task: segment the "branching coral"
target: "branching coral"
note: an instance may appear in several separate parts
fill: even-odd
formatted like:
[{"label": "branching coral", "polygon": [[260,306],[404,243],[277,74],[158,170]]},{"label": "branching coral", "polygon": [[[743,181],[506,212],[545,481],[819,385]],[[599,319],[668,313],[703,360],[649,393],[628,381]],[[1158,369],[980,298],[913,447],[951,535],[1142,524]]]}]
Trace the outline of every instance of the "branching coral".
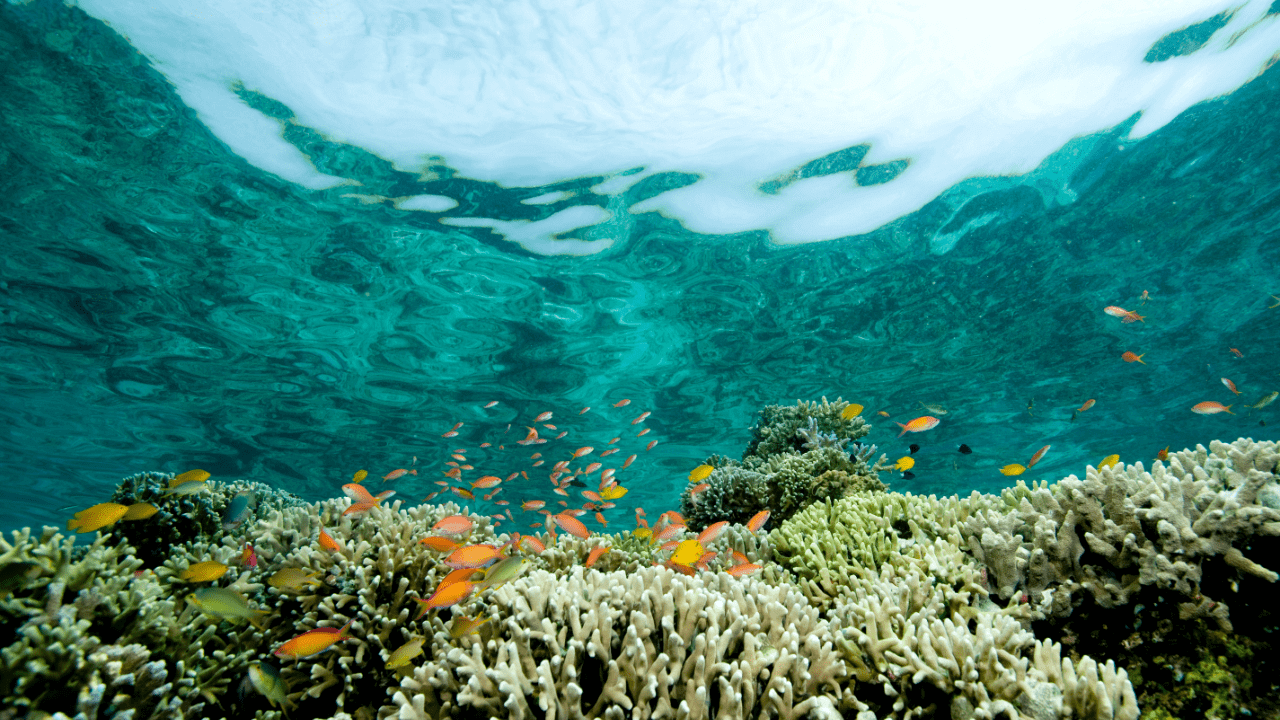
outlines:
[{"label": "branching coral", "polygon": [[763,409],[759,420],[752,430],[752,437],[743,456],[743,463],[750,467],[754,460],[764,461],[781,453],[801,453],[806,451],[806,441],[825,447],[840,449],[844,442],[858,440],[870,432],[870,426],[860,417],[845,419],[841,414],[850,404],[840,399],[830,403],[824,396],[821,402],[799,401],[793,406],[770,405]]}]

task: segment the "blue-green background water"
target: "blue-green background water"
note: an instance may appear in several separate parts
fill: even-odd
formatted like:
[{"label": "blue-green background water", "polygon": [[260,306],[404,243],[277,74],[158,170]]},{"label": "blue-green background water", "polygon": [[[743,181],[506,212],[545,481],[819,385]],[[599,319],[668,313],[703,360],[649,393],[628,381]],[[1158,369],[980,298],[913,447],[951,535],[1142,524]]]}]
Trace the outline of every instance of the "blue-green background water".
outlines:
[{"label": "blue-green background water", "polygon": [[[1201,103],[1140,142],[1125,142],[1127,124],[1072,143],[1045,161],[1042,184],[974,180],[874,233],[794,248],[772,245],[765,233],[701,236],[656,213],[630,214],[573,236],[618,238],[611,249],[587,258],[534,256],[486,229],[447,227],[437,217],[540,219],[572,205],[608,203],[588,190],[600,177],[535,188],[508,188],[455,176],[446,165],[429,181],[296,124],[285,135],[321,169],[364,184],[312,192],[255,169],[215,139],[135,50],[101,23],[52,2],[0,6],[0,378],[0,469],[11,493],[0,511],[0,528],[63,521],[72,507],[101,502],[120,478],[140,470],[208,469],[216,479],[251,478],[315,499],[331,496],[360,467],[378,476],[417,457],[423,474],[394,485],[414,502],[432,488],[448,448],[467,447],[478,470],[503,475],[528,464],[476,454],[478,444],[552,409],[570,448],[621,436],[619,458],[660,440],[619,478],[633,490],[621,506],[673,507],[687,471],[711,453],[740,455],[759,407],[838,395],[866,406],[874,443],[895,459],[919,442],[914,479],[885,476],[895,490],[944,493],[995,490],[1011,482],[996,470],[1052,443],[1053,451],[1024,478],[1056,479],[1112,453],[1148,464],[1158,450],[1241,436],[1276,440],[1280,405],[1234,416],[1191,414],[1197,401],[1252,402],[1280,387],[1280,309],[1267,309],[1280,292],[1280,70],[1274,67],[1228,96]],[[391,196],[444,194],[460,205],[437,216],[342,197],[353,192]],[[894,424],[922,414],[921,401],[948,409],[937,430],[899,439]],[[671,172],[643,180],[628,192],[626,204],[696,179]],[[1147,322],[1124,325],[1101,310],[1110,304],[1140,311]],[[545,477],[507,491],[508,499],[545,496]],[[555,189],[573,196],[544,207],[519,202]],[[289,109],[247,92],[246,101],[286,119]],[[650,434],[636,439],[630,420],[646,409]],[[1126,349],[1145,355],[1146,366],[1121,362]],[[1073,410],[1090,397],[1098,405],[1072,420]],[[466,422],[454,440],[439,437],[457,421]],[[1243,393],[1236,401],[1220,379],[1231,378]]]}]

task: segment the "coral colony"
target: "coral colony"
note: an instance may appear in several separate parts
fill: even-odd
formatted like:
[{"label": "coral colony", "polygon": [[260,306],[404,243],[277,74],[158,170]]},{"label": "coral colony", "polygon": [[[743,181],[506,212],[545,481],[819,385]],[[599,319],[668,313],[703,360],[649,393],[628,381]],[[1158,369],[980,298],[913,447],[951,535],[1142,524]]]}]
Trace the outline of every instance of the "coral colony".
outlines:
[{"label": "coral colony", "polygon": [[70,525],[97,538],[84,544],[52,527],[0,538],[1,718],[557,718],[894,718],[1121,719],[1189,717],[1276,716],[1269,668],[1275,538],[1280,532],[1277,444],[1244,439],[1170,453],[1153,465],[1113,463],[1051,484],[1017,484],[997,496],[923,497],[887,491],[878,476],[895,468],[858,443],[869,430],[859,406],[823,400],[766,408],[741,461],[714,456],[692,471],[680,510],[612,534],[592,533],[569,513],[545,513],[544,533],[496,532],[495,519],[449,503],[413,505],[348,487],[348,498],[309,503],[257,483],[212,481],[204,473],[144,473],[125,479],[110,502],[79,512]]}]

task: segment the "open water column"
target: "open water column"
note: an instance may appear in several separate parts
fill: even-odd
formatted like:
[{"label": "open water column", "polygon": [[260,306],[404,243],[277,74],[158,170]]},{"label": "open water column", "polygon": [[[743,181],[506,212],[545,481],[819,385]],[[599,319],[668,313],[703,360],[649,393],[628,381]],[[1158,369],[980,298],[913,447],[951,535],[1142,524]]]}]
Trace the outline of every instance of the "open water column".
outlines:
[{"label": "open water column", "polygon": [[1280,2],[1187,0],[1083,2],[511,2],[7,0],[0,9],[0,469],[0,718],[618,718],[1087,719],[1280,717],[1275,661],[1280,380]]}]

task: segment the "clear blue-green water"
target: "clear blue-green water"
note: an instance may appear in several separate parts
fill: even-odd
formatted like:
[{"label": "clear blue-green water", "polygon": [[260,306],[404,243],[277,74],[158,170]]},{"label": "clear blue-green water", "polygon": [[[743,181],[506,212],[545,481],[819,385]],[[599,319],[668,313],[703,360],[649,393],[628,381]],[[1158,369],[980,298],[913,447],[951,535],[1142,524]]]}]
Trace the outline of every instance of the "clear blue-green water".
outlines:
[{"label": "clear blue-green water", "polygon": [[[1200,102],[1145,138],[1125,140],[1134,119],[1073,142],[1049,157],[1038,172],[1062,179],[1054,188],[997,180],[968,182],[873,232],[805,245],[778,245],[766,231],[699,235],[668,215],[624,208],[698,178],[673,171],[649,175],[617,198],[593,193],[600,176],[535,187],[510,187],[464,177],[444,163],[430,176],[396,170],[389,161],[294,122],[283,135],[321,171],[362,183],[312,191],[252,166],[206,129],[159,72],[110,28],[74,9],[39,1],[0,8],[0,470],[11,492],[0,511],[0,528],[63,522],[73,508],[105,500],[120,478],[139,471],[205,468],[217,479],[253,479],[315,499],[333,496],[354,471],[416,467],[421,472],[387,485],[414,502],[433,489],[450,449],[466,448],[477,473],[502,475],[529,467],[530,449],[479,450],[480,442],[516,441],[537,412],[550,411],[566,438],[533,449],[617,443],[640,458],[618,478],[632,490],[615,513],[624,522],[633,506],[674,507],[688,471],[710,454],[740,455],[757,411],[764,405],[838,396],[865,405],[874,443],[893,460],[919,444],[913,478],[885,477],[896,490],[933,493],[993,491],[1012,482],[997,469],[1053,445],[1026,479],[1057,479],[1111,454],[1149,464],[1157,451],[1242,436],[1278,440],[1280,403],[1254,412],[1242,408],[1280,387],[1280,289],[1280,70],[1273,66],[1228,95]],[[571,239],[614,238],[611,248],[589,256],[536,255],[487,228],[444,225],[440,218],[539,220],[574,206],[624,207],[610,222],[567,233]],[[429,214],[344,195],[439,195],[458,201],[454,209]],[[896,424],[925,413],[921,402],[946,408],[938,429],[898,439]],[[546,496],[545,467],[505,491],[509,500]],[[1207,399],[1234,405],[1235,415],[1194,415],[1191,406]],[[248,90],[245,102],[283,119],[291,110]],[[1112,304],[1139,311],[1146,322],[1125,324],[1102,311]],[[520,202],[553,191],[569,192],[548,206]],[[1122,362],[1125,350],[1144,355],[1145,365]],[[461,420],[458,438],[440,436]]]}]

